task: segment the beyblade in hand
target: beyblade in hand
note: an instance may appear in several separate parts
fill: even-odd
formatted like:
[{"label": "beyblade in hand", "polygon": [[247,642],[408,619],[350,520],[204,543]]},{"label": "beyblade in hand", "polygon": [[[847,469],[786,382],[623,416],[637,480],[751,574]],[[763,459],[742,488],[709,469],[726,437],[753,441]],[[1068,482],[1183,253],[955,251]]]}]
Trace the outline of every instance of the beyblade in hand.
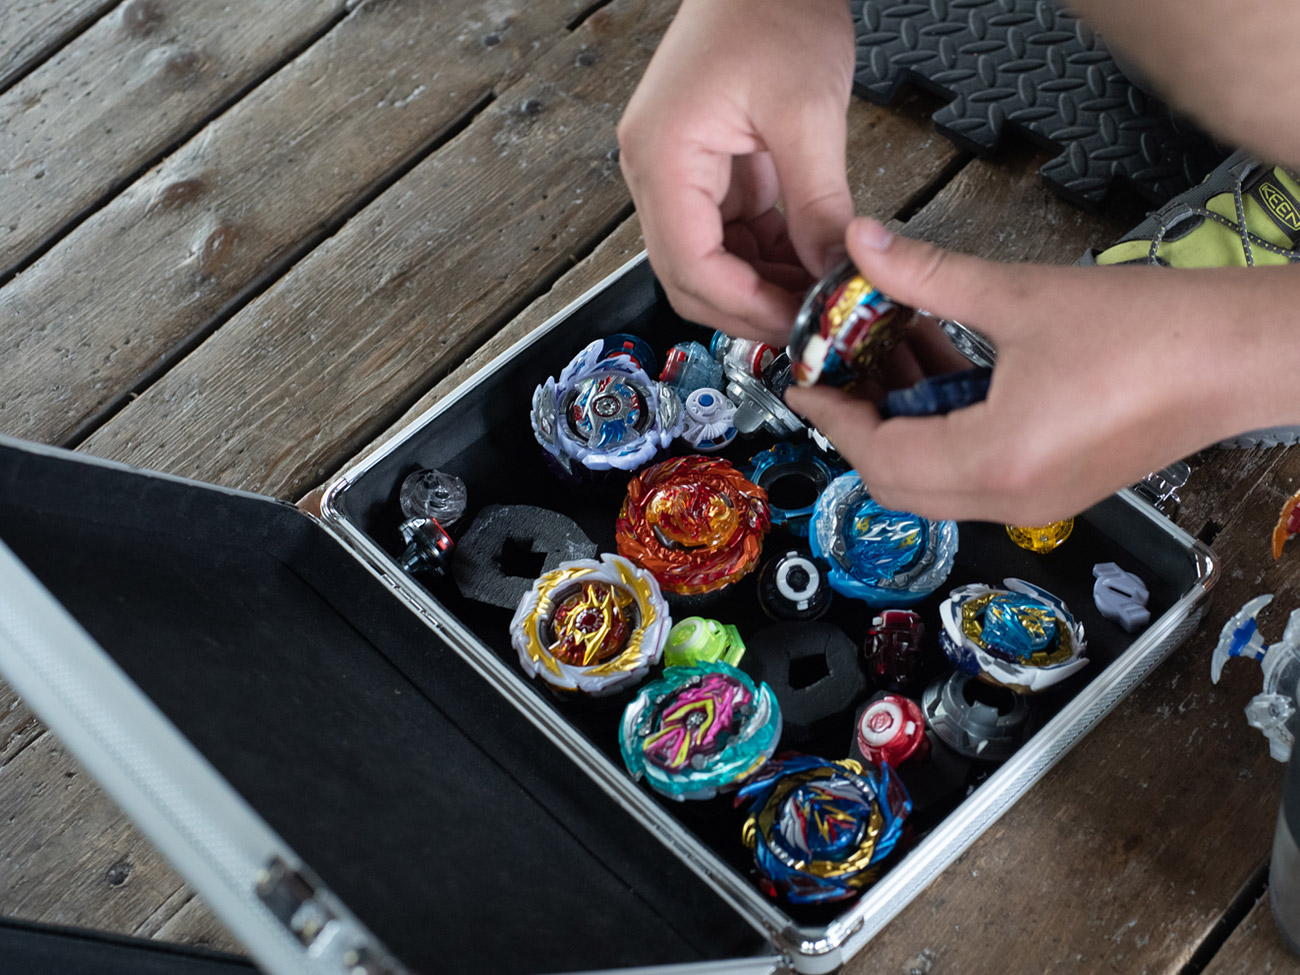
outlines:
[{"label": "beyblade in hand", "polygon": [[581,560],[564,563],[539,578],[521,600],[510,625],[512,642],[526,671],[540,676],[554,688],[597,696],[612,694],[642,679],[659,659],[672,624],[668,608],[652,575],[619,556],[603,553],[601,561]]},{"label": "beyblade in hand", "polygon": [[644,464],[682,432],[683,419],[680,400],[670,388],[650,378],[631,355],[618,349],[604,356],[604,342],[597,340],[588,345],[562,371],[557,381],[553,376],[537,387],[533,395],[531,421],[536,438],[562,471],[573,475],[575,464],[591,470],[632,470]]},{"label": "beyblade in hand", "polygon": [[937,589],[950,574],[958,545],[957,524],[952,521],[932,521],[915,514],[886,509],[873,500],[855,470],[837,477],[817,500],[809,535],[813,553],[831,564],[830,582],[835,591],[877,607],[913,605]]},{"label": "beyblade in hand", "polygon": [[775,697],[766,684],[757,686],[745,673],[723,662],[666,669],[662,678],[642,688],[624,713],[620,730],[620,750],[629,773],[637,780],[643,776],[656,791],[675,799],[707,799],[745,779],[762,767],[774,752],[781,732],[781,716]]},{"label": "beyblade in hand", "polygon": [[[796,536],[807,537],[808,527],[817,499],[830,483],[845,470],[845,464],[831,464],[811,443],[797,444],[782,442],[751,457],[742,470],[749,479],[768,493],[773,526],[783,525]],[[773,499],[774,490],[779,501]]]},{"label": "beyblade in hand", "polygon": [[810,756],[788,754],[772,760],[739,791],[736,802],[751,801],[750,811],[742,832],[744,843],[753,850],[763,889],[770,896],[783,896],[792,903],[828,902],[852,897],[876,881],[880,863],[893,851],[901,835],[905,818],[911,811],[911,801],[896,774],[890,768],[846,760],[833,762]]},{"label": "beyblade in hand", "polygon": [[691,454],[662,462],[641,472],[631,480],[615,527],[619,553],[649,570],[667,593],[683,595],[711,592],[738,580],[754,568],[761,553],[762,539],[771,526],[766,494],[742,476],[728,461]]},{"label": "beyblade in hand", "polygon": [[796,382],[803,387],[821,383],[844,386],[883,358],[896,344],[913,315],[912,309],[894,302],[860,275],[851,261],[846,261],[829,273],[809,291],[797,315],[788,348]]},{"label": "beyblade in hand", "polygon": [[1038,693],[1086,667],[1086,643],[1082,624],[1076,622],[1064,603],[1052,593],[1019,579],[1005,579],[1005,590],[982,584],[967,585],[954,590],[939,608],[943,628],[939,644],[955,667],[963,673],[1019,693]]}]

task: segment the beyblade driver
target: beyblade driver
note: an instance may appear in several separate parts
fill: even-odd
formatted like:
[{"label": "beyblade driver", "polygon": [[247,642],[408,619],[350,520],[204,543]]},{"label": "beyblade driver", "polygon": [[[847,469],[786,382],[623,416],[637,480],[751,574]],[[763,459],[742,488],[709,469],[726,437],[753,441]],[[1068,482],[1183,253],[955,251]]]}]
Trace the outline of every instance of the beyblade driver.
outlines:
[{"label": "beyblade driver", "polygon": [[760,556],[763,537],[771,527],[766,493],[746,479],[726,460],[695,455],[670,459],[646,469],[631,480],[616,525],[618,552],[650,571],[666,593],[685,595],[715,591],[741,578],[755,567]]},{"label": "beyblade driver", "polygon": [[859,274],[852,262],[847,260],[829,273],[809,291],[797,315],[788,348],[796,382],[803,387],[820,383],[844,386],[883,358],[896,344],[913,315],[913,310],[890,299]]},{"label": "beyblade driver", "polygon": [[536,439],[565,474],[575,474],[575,465],[596,471],[613,469],[632,470],[644,464],[682,432],[683,419],[680,400],[670,388],[650,378],[633,356],[617,347],[606,354],[604,341],[596,340],[581,351],[559,374],[537,387],[533,395],[531,421]]},{"label": "beyblade driver", "polygon": [[634,778],[644,778],[657,791],[676,800],[707,799],[757,772],[773,754],[781,733],[781,717],[775,696],[766,683],[756,686],[748,675],[724,662],[666,669],[663,678],[644,687],[624,712],[620,730],[620,749],[627,769]]},{"label": "beyblade driver", "polygon": [[660,658],[672,623],[669,612],[653,576],[618,555],[602,554],[601,561],[583,560],[568,562],[541,576],[522,598],[510,624],[511,639],[524,669],[557,689],[599,696],[611,694],[639,681]]},{"label": "beyblade driver", "polygon": [[751,801],[750,811],[742,832],[743,842],[753,850],[762,888],[770,896],[783,896],[792,903],[813,903],[835,901],[853,896],[877,880],[879,864],[893,851],[901,835],[905,818],[911,811],[911,801],[896,774],[886,765],[878,766],[847,760],[833,762],[810,756],[788,754],[772,760],[738,793],[736,802]]},{"label": "beyblade driver", "polygon": [[1020,579],[1005,579],[1004,590],[979,583],[956,588],[939,608],[943,628],[939,644],[955,667],[963,673],[1019,693],[1038,693],[1075,673],[1087,664],[1084,630],[1057,596]]},{"label": "beyblade driver", "polygon": [[932,521],[915,514],[887,509],[872,499],[856,471],[849,471],[833,480],[817,501],[809,534],[813,554],[831,563],[830,584],[836,591],[876,607],[913,605],[932,593],[949,576],[958,547],[958,530],[954,521]]}]

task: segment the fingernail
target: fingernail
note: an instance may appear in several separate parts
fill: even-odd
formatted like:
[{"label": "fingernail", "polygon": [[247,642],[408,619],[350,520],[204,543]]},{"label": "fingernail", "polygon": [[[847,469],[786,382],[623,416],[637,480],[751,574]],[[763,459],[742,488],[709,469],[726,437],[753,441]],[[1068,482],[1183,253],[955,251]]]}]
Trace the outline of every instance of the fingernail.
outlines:
[{"label": "fingernail", "polygon": [[850,229],[860,244],[869,249],[882,251],[888,248],[892,242],[894,236],[884,225],[869,217],[863,217],[855,220]]}]

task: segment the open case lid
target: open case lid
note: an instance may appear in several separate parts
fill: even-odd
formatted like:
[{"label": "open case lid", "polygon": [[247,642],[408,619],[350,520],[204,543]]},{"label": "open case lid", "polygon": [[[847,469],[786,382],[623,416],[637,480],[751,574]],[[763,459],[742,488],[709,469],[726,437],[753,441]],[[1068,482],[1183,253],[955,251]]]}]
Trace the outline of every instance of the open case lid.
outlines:
[{"label": "open case lid", "polygon": [[[737,961],[710,970],[769,971],[776,965],[766,941],[515,710],[320,526],[288,504],[0,438],[0,671],[205,898],[264,968],[272,972],[397,971],[555,972]],[[411,682],[401,666],[415,655],[437,662],[437,681]]]}]

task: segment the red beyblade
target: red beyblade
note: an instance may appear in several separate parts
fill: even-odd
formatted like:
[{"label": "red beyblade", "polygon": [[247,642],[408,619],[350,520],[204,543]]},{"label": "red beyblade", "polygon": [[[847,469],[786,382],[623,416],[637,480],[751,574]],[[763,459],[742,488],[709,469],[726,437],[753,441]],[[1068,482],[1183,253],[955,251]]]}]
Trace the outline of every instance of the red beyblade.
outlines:
[{"label": "red beyblade", "polygon": [[681,595],[696,594],[717,590],[741,578],[758,564],[763,537],[771,526],[766,492],[746,479],[730,463],[722,459],[694,455],[667,460],[646,469],[631,481],[616,526],[618,552],[651,572],[665,592]]},{"label": "red beyblade", "polygon": [[866,706],[860,715],[857,728],[857,743],[864,756],[876,764],[885,763],[896,768],[901,763],[909,758],[923,759],[929,752],[929,742],[925,734],[924,716],[921,707],[909,698],[894,694],[887,694]]}]

